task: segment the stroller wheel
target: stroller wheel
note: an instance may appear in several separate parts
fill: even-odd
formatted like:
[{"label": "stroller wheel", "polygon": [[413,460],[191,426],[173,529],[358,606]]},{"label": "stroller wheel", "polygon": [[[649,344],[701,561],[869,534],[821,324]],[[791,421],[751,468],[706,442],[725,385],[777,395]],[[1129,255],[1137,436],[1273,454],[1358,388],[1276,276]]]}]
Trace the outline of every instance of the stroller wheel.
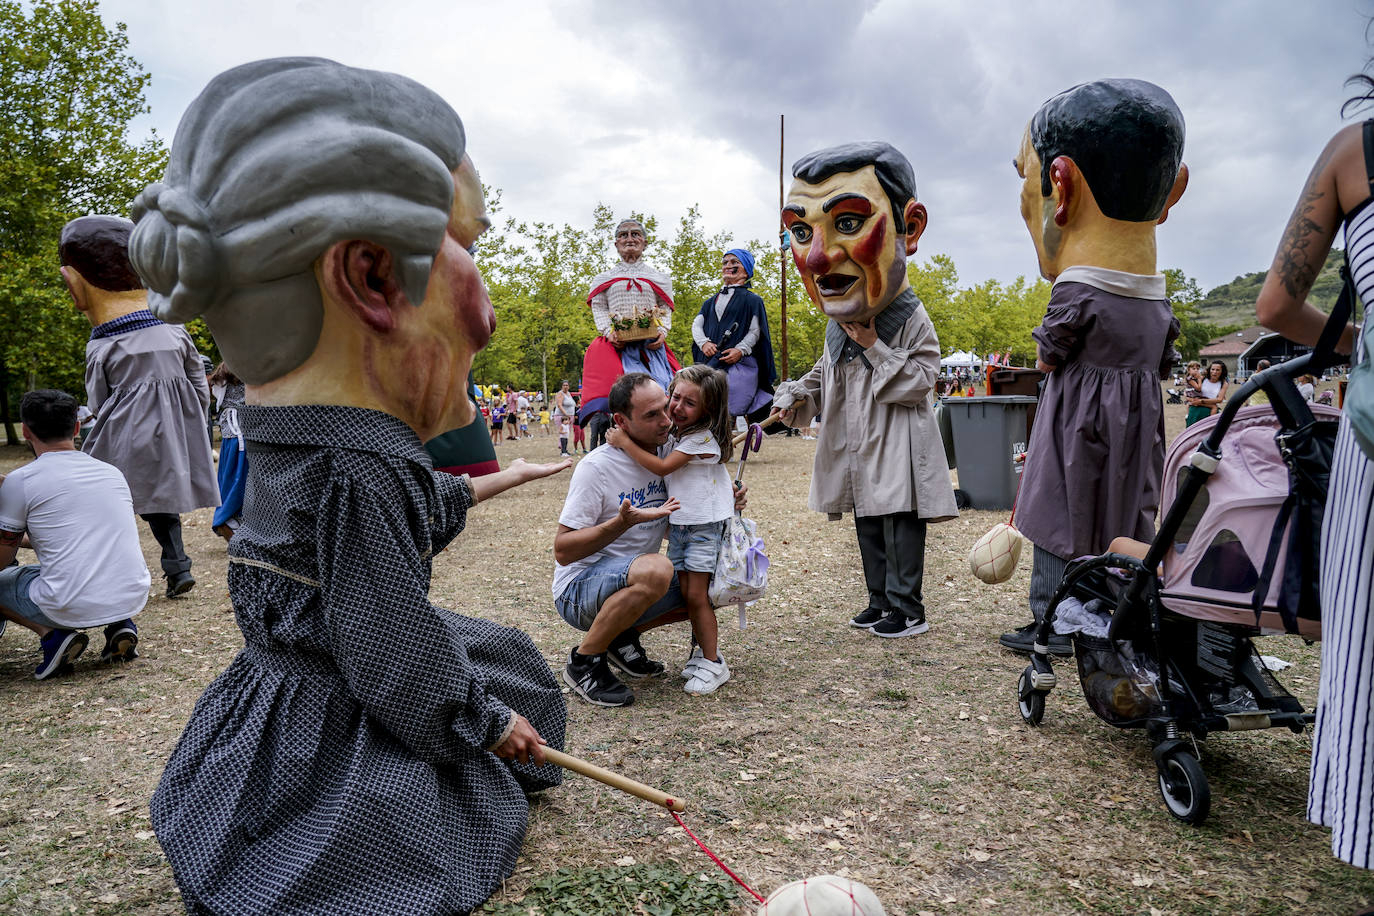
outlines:
[{"label": "stroller wheel", "polygon": [[1032,685],[1032,668],[1028,667],[1022,673],[1018,681],[1018,705],[1019,711],[1024,721],[1031,726],[1038,726],[1042,721],[1045,709],[1045,693],[1035,689]]},{"label": "stroller wheel", "polygon": [[1159,762],[1159,786],[1164,803],[1172,815],[1188,824],[1196,826],[1205,821],[1210,809],[1210,791],[1206,777],[1200,764],[1194,755],[1186,750],[1176,749],[1164,755]]}]

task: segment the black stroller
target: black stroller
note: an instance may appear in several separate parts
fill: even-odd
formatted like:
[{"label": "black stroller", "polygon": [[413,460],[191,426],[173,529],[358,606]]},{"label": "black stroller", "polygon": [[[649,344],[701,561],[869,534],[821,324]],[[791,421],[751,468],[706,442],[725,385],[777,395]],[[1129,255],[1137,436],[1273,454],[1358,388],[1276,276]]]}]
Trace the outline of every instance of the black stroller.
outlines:
[{"label": "black stroller", "polygon": [[[1286,727],[1299,734],[1314,718],[1263,666],[1251,638],[1283,630],[1313,640],[1320,638],[1317,570],[1322,512],[1339,411],[1304,401],[1292,380],[1313,369],[1314,353],[1254,374],[1226,403],[1221,413],[1191,426],[1168,449],[1163,480],[1163,522],[1148,549],[1141,545],[1071,562],[1038,630],[1030,663],[1018,679],[1018,707],[1025,722],[1037,726],[1044,716],[1046,695],[1058,684],[1047,648],[1056,617],[1086,624],[1073,638],[1078,671],[1087,703],[1100,718],[1118,728],[1143,728],[1153,743],[1160,791],[1168,811],[1189,824],[1199,824],[1209,815],[1210,791],[1195,750],[1210,732]],[[1243,406],[1259,389],[1269,394],[1270,405]]]}]

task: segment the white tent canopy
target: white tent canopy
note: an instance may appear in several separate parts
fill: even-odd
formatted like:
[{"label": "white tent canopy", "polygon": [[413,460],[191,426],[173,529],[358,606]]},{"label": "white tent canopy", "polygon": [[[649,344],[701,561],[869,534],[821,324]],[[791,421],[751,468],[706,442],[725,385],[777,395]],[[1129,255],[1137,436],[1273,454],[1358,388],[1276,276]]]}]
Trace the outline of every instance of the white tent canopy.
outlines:
[{"label": "white tent canopy", "polygon": [[942,368],[974,368],[983,366],[984,361],[973,353],[966,351],[955,351],[942,359],[940,363]]}]

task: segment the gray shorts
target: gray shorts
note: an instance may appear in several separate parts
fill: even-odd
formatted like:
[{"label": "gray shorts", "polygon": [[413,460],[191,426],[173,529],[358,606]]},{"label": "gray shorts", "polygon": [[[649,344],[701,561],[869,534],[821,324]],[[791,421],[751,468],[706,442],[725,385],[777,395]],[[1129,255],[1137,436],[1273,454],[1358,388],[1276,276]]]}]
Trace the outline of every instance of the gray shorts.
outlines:
[{"label": "gray shorts", "polygon": [[[556,610],[567,623],[584,632],[589,630],[603,604],[611,595],[627,586],[629,568],[637,557],[607,557],[584,569],[566,586],[563,592],[555,601]],[[636,622],[636,626],[649,622],[667,613],[684,608],[684,603],[676,572],[666,594],[647,609]]]},{"label": "gray shorts", "polygon": [[0,605],[32,623],[52,629],[66,629],[67,627],[50,619],[31,601],[29,594],[32,583],[40,575],[40,567],[36,565],[8,567],[0,571]]},{"label": "gray shorts", "polygon": [[669,525],[669,531],[667,555],[675,571],[685,571],[714,573],[726,522],[713,522],[690,525]]}]

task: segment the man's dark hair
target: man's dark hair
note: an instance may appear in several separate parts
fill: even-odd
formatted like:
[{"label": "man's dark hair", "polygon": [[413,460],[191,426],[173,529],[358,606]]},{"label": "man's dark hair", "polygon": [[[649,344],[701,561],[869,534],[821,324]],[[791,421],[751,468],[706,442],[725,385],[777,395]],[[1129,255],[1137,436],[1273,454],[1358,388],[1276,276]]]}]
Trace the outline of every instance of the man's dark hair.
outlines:
[{"label": "man's dark hair", "polygon": [[612,414],[619,413],[632,418],[631,404],[634,391],[644,384],[654,380],[650,374],[639,372],[634,372],[621,375],[611,387],[609,395],[609,407]]},{"label": "man's dark hair", "polygon": [[72,439],[76,428],[78,407],[76,399],[63,391],[48,389],[29,391],[23,395],[20,405],[21,420],[38,439],[46,444]]},{"label": "man's dark hair", "polygon": [[905,204],[918,196],[912,166],[905,156],[888,143],[879,140],[846,144],[815,151],[801,158],[794,164],[792,172],[794,178],[812,184],[818,184],[834,174],[858,171],[867,166],[873,166],[879,183],[885,192],[891,205],[897,232],[903,235],[907,230],[904,215]]},{"label": "man's dark hair", "polygon": [[1072,87],[1046,101],[1030,121],[1030,141],[1041,163],[1041,196],[1051,196],[1050,165],[1056,157],[1068,156],[1080,169],[1103,215],[1113,219],[1138,222],[1158,220],[1179,172],[1184,142],[1184,118],[1171,96],[1159,86],[1137,79],[1105,79]]},{"label": "man's dark hair", "polygon": [[98,215],[77,218],[67,223],[60,236],[59,257],[60,265],[73,267],[90,284],[104,291],[118,292],[145,288],[130,262],[128,252],[128,242],[135,223],[122,217]]}]

